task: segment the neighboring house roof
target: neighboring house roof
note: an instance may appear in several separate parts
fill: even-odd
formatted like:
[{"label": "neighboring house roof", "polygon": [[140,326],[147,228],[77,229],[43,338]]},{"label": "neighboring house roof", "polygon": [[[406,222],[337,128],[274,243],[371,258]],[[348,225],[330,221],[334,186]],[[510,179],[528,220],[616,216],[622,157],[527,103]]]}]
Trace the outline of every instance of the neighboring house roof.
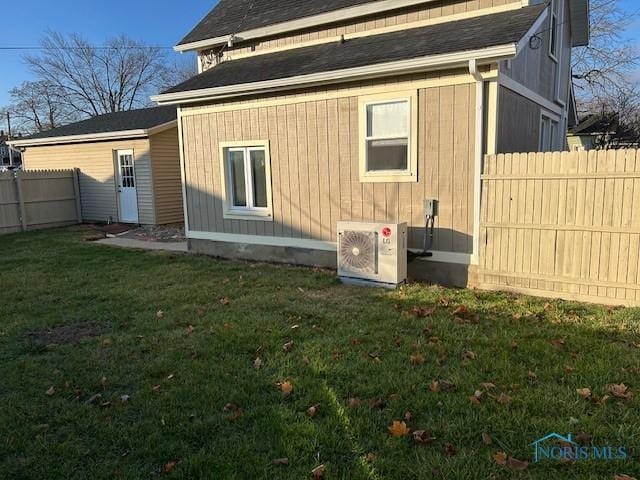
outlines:
[{"label": "neighboring house roof", "polygon": [[[242,40],[267,36],[307,28],[311,26],[330,23],[420,4],[429,3],[429,0],[326,0],[322,1],[312,0],[221,0],[216,6],[177,46],[176,50],[190,50],[225,43],[228,37],[235,35]],[[589,7],[588,0],[570,0],[573,46],[587,45],[589,38]]]},{"label": "neighboring house roof", "polygon": [[[515,56],[519,44],[544,13],[547,5],[537,5],[516,10],[456,21],[388,33],[350,39],[343,42],[334,42],[287,50],[275,53],[258,55],[224,62],[154,97],[158,101],[169,101],[179,93],[228,87],[241,84],[254,84],[288,78],[299,80],[303,77],[326,72],[334,72],[337,79],[346,79],[341,73],[351,69],[385,64],[396,65],[400,62],[416,59],[434,59],[433,63],[441,66],[446,64],[443,57],[448,55],[447,60],[465,63],[469,60],[463,55],[455,56],[458,52],[476,52],[496,47],[508,47],[500,51],[503,57]],[[396,67],[390,73],[401,73]],[[469,58],[478,58],[475,53]],[[301,81],[291,82],[300,85]]]},{"label": "neighboring house roof", "polygon": [[98,116],[19,139],[9,142],[15,146],[25,146],[43,144],[86,141],[93,141],[125,137],[140,137],[149,135],[153,130],[177,123],[177,111],[175,107],[163,106],[112,113]]},{"label": "neighboring house roof", "polygon": [[569,129],[569,134],[574,135],[594,135],[608,133],[615,133],[617,130],[619,125],[618,116],[615,114],[592,114],[581,120],[581,122],[576,127]]}]

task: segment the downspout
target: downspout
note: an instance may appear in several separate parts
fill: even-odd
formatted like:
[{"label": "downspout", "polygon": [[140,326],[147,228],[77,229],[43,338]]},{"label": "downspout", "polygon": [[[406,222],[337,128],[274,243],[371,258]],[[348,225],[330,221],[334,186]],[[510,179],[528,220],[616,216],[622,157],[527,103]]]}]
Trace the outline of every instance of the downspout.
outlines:
[{"label": "downspout", "polygon": [[482,76],[478,69],[477,61],[473,59],[469,61],[469,73],[476,81],[476,107],[475,130],[474,193],[474,215],[473,238],[473,250],[470,264],[479,265],[480,241],[481,194],[481,178],[483,165],[484,135],[484,81]]}]

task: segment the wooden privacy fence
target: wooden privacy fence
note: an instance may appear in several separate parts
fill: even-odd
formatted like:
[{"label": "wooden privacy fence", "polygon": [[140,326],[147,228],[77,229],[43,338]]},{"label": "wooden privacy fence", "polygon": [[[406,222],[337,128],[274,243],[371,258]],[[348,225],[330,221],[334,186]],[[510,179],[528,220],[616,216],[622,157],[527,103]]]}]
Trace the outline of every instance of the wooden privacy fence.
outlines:
[{"label": "wooden privacy fence", "polygon": [[635,150],[511,154],[486,157],[482,179],[479,288],[509,290],[530,294],[610,304],[640,305],[640,151]]},{"label": "wooden privacy fence", "polygon": [[4,172],[0,173],[0,235],[14,232],[55,227],[79,223],[82,221],[80,202],[80,196],[77,170],[48,170],[44,171],[32,171]]}]

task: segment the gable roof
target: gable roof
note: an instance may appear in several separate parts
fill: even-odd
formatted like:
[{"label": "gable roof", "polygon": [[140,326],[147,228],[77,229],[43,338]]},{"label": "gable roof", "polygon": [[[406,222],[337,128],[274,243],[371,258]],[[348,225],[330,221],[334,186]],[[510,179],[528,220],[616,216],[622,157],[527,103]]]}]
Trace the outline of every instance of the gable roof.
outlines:
[{"label": "gable roof", "polygon": [[[412,63],[416,68],[415,59],[424,60],[424,64],[431,62],[441,68],[445,64],[442,58],[448,55],[459,64],[480,56],[480,52],[495,47],[494,56],[497,51],[504,59],[517,54],[517,45],[542,16],[546,5],[537,5],[516,10],[451,22],[347,40],[343,42],[333,42],[243,58],[224,62],[154,97],[155,101],[164,102],[181,97],[183,92],[214,90],[220,91],[224,88],[229,91],[240,90],[263,83],[284,80],[301,87],[304,82],[329,72],[335,81],[350,80],[344,72],[372,66],[397,65],[404,61]],[[391,73],[403,73],[397,68],[390,68]],[[464,52],[469,52],[468,59]]]},{"label": "gable roof", "polygon": [[[176,50],[185,51],[209,47],[226,43],[227,39],[233,35],[241,39],[258,38],[340,21],[431,2],[439,0],[256,0],[220,0],[218,4],[197,24],[195,28],[178,43]],[[580,46],[588,44],[589,36],[589,7],[588,0],[570,0],[570,8],[573,46]]]},{"label": "gable roof", "polygon": [[151,130],[177,121],[177,111],[175,107],[163,106],[112,113],[98,116],[19,139],[15,139],[10,144],[18,146],[25,146],[38,144],[59,143],[82,140],[87,141],[113,138],[118,137],[148,136]]}]

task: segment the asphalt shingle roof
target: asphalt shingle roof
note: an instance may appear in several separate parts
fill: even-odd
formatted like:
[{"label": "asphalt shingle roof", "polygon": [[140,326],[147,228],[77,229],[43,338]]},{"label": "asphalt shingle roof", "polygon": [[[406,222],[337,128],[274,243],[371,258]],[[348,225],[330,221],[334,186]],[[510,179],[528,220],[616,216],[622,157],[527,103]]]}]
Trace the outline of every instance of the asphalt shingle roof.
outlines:
[{"label": "asphalt shingle roof", "polygon": [[188,35],[181,41],[180,45],[232,34],[244,31],[276,24],[367,3],[372,0],[234,0],[221,0]]},{"label": "asphalt shingle roof", "polygon": [[351,39],[343,43],[335,42],[288,50],[271,54],[265,54],[224,62],[164,92],[166,94],[286,78],[294,76],[334,71],[349,68],[367,66],[389,62],[485,48],[519,42],[533,25],[546,6],[542,4],[511,11],[395,32]]},{"label": "asphalt shingle roof", "polygon": [[102,115],[94,117],[33,135],[23,139],[35,139],[61,137],[112,132],[143,129],[146,130],[157,126],[165,124],[177,119],[177,110],[175,106],[164,106],[126,111]]}]

